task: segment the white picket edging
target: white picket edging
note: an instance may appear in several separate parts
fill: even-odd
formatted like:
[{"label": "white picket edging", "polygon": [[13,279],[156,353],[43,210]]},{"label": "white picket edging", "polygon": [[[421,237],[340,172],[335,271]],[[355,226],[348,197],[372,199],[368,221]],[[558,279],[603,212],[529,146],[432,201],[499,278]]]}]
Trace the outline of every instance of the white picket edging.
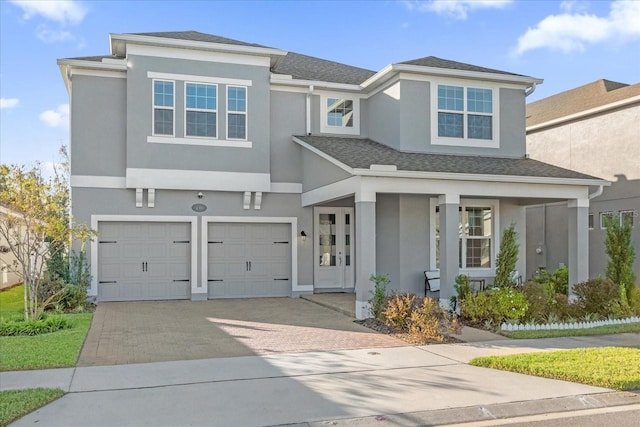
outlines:
[{"label": "white picket edging", "polygon": [[614,319],[597,321],[585,322],[563,323],[541,324],[508,324],[504,323],[500,326],[502,331],[519,331],[542,330],[559,330],[582,329],[586,329],[609,325],[629,324],[634,323],[640,323],[640,317],[633,317],[622,319]]}]

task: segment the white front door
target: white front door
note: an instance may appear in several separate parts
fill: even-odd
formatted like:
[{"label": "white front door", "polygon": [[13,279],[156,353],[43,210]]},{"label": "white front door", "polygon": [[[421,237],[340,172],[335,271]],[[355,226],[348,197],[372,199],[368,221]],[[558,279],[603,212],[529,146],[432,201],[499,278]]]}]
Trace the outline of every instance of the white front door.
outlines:
[{"label": "white front door", "polygon": [[348,289],[354,287],[353,263],[355,259],[353,251],[354,247],[351,242],[354,233],[353,222],[354,217],[352,208],[316,207],[314,211],[314,289]]}]

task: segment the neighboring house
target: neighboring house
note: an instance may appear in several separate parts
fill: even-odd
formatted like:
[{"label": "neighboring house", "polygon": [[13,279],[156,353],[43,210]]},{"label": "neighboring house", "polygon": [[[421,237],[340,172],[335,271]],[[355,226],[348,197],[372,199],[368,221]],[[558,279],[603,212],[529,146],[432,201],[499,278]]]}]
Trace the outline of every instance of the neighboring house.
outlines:
[{"label": "neighboring house", "polygon": [[[493,280],[501,232],[514,222],[525,249],[525,206],[547,202],[568,202],[571,283],[588,278],[588,259],[582,255],[587,238],[588,195],[606,181],[525,157],[525,98],[541,79],[430,57],[394,64],[375,72],[296,53],[190,31],[140,34],[110,34],[111,55],[58,60],[71,100],[71,180],[74,218],[97,229],[100,237],[90,246],[92,281],[90,292],[100,300],[187,299],[286,296],[325,291],[356,292],[356,317],[367,317],[372,286],[369,275],[389,273],[392,289],[424,293],[424,270],[440,269],[441,301],[447,305],[458,273]],[[520,257],[518,271],[527,274],[524,256]]]},{"label": "neighboring house", "polygon": [[[589,84],[545,98],[527,105],[527,149],[532,158],[606,179],[612,182],[611,186],[593,194],[590,204],[588,221],[589,235],[589,277],[605,276],[608,258],[605,252],[606,232],[603,217],[615,214],[632,224],[632,239],[636,255],[634,269],[638,283],[640,283],[640,170],[640,83],[630,85],[604,80],[599,80]],[[534,206],[527,209],[527,270],[530,274],[541,267],[553,271],[560,265],[568,263],[567,230],[567,206],[565,202]]]},{"label": "neighboring house", "polygon": [[[21,282],[21,278],[15,271],[15,265],[16,259],[11,251],[6,239],[0,234],[0,289],[11,287]],[[6,206],[0,203],[0,221],[3,221],[6,216],[10,214],[11,210]]]}]

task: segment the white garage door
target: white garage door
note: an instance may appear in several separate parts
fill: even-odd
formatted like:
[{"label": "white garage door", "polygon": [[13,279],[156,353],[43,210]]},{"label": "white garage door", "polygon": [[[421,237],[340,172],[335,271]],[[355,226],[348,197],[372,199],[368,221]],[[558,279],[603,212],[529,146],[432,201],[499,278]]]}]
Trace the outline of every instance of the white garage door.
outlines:
[{"label": "white garage door", "polygon": [[133,222],[101,222],[99,226],[98,251],[98,297],[100,301],[151,300],[167,299],[190,299],[190,254],[191,248],[189,223]]},{"label": "white garage door", "polygon": [[291,237],[290,224],[269,224],[221,223],[210,223],[208,227],[208,298],[274,297],[291,295]]}]

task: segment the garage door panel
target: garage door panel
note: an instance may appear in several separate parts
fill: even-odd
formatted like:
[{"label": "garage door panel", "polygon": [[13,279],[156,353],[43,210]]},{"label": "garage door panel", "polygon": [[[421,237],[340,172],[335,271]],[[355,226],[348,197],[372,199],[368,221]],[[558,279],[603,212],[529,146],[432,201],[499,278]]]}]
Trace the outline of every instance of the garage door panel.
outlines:
[{"label": "garage door panel", "polygon": [[211,223],[208,228],[208,242],[219,241],[224,243],[209,244],[208,259],[208,280],[209,298],[228,298],[291,296],[290,264],[291,252],[291,224]]},{"label": "garage door panel", "polygon": [[[189,223],[138,222],[100,222],[99,227],[99,242],[108,239],[109,243],[100,244],[98,250],[98,289],[99,299],[105,301],[115,301],[161,299],[185,299],[190,297],[190,256],[191,252]],[[177,280],[188,280],[188,282],[173,282]],[[113,281],[117,283],[100,283]]]}]

